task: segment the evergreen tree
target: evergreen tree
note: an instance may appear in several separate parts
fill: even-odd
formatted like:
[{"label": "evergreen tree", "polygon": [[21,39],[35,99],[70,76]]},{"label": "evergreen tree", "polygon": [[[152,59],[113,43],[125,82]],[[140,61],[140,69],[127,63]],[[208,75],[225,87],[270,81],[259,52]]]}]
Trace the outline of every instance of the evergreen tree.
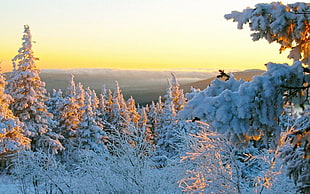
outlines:
[{"label": "evergreen tree", "polygon": [[[84,106],[85,96],[85,91],[82,84],[79,82],[76,87],[76,95],[75,97],[77,104],[80,108]],[[84,111],[82,110],[80,110],[79,113],[79,118],[80,120]]]},{"label": "evergreen tree", "polygon": [[31,139],[31,148],[34,150],[41,149],[50,150],[55,153],[63,148],[61,144],[58,140],[58,136],[50,129],[48,121],[51,121],[52,115],[47,110],[45,102],[47,100],[46,95],[45,83],[41,81],[39,74],[40,70],[36,67],[35,62],[39,58],[34,57],[32,49],[32,37],[30,32],[29,25],[24,25],[24,31],[22,47],[18,50],[18,54],[12,59],[13,65],[13,71],[8,82],[7,92],[14,98],[14,102],[11,106],[11,110],[24,124],[25,135]]},{"label": "evergreen tree", "polygon": [[156,132],[160,124],[160,117],[162,114],[162,109],[163,105],[161,101],[161,97],[160,95],[158,102],[156,103],[153,101],[149,108],[148,112],[147,113],[148,119],[151,126],[151,130],[153,134],[155,143],[156,144],[157,135]]},{"label": "evergreen tree", "polygon": [[182,89],[180,89],[180,86],[177,80],[175,75],[172,72],[172,78],[170,82],[168,79],[168,83],[167,92],[165,97],[166,99],[170,98],[170,99],[173,103],[174,108],[176,112],[177,113],[182,110],[183,110],[186,100],[184,93]]},{"label": "evergreen tree", "polygon": [[113,94],[111,107],[111,111],[109,115],[109,120],[108,120],[111,124],[115,126],[116,130],[118,130],[118,132],[123,133],[125,130],[128,124],[128,116],[126,113],[127,107],[118,83],[117,81],[115,87]]},{"label": "evergreen tree", "polygon": [[58,112],[60,105],[61,107],[64,102],[63,93],[60,88],[59,90],[53,89],[51,96],[50,96],[46,102],[47,107],[49,112],[53,114],[54,118],[58,118],[59,116],[59,112]]},{"label": "evergreen tree", "polygon": [[112,91],[109,89],[108,91],[105,87],[105,85],[104,84],[102,91],[100,95],[99,105],[98,107],[102,121],[107,121],[109,117],[109,115],[111,111],[112,99]]},{"label": "evergreen tree", "polygon": [[180,133],[181,127],[180,129],[179,123],[176,117],[177,111],[182,110],[185,102],[183,92],[179,89],[179,85],[175,77],[172,73],[172,81],[168,80],[168,84],[166,92],[164,105],[158,121],[159,124],[155,131],[156,135],[156,148],[155,159],[160,167],[165,166],[168,160],[170,160],[179,157],[180,152],[179,147],[181,143],[180,138]]},{"label": "evergreen tree", "polygon": [[[89,89],[87,89],[85,95],[85,103],[83,107],[80,108],[83,110],[82,119],[77,129],[78,137],[77,142],[78,140],[78,148],[89,150],[99,151],[103,149],[104,142],[106,138],[106,135],[101,124],[96,118],[98,118],[96,114],[96,110],[95,109],[97,105],[95,104],[92,98],[93,92]],[[95,101],[96,104],[98,102],[96,101]]]},{"label": "evergreen tree", "polygon": [[148,108],[142,107],[139,112],[140,116],[141,116],[138,124],[138,128],[143,130],[140,131],[143,132],[147,142],[151,143],[149,144],[154,144],[154,134],[151,129],[152,125],[149,124],[149,121],[146,110]]},{"label": "evergreen tree", "polygon": [[30,148],[30,139],[24,136],[23,124],[20,122],[18,118],[14,116],[12,112],[9,108],[9,106],[12,102],[12,97],[8,94],[4,93],[6,82],[4,77],[1,72],[0,77],[0,155],[11,153],[18,150]]},{"label": "evergreen tree", "polygon": [[139,114],[136,107],[135,101],[132,96],[127,100],[126,106],[126,110],[128,117],[128,122],[131,122],[133,125],[138,126],[139,121],[141,116]]},{"label": "evergreen tree", "polygon": [[58,110],[59,114],[58,118],[59,124],[59,130],[61,135],[65,138],[63,143],[66,148],[69,148],[73,146],[76,146],[75,141],[76,143],[77,129],[80,122],[80,108],[78,103],[76,99],[76,91],[74,79],[74,77],[72,74],[67,90],[67,94],[62,105],[60,106]]}]

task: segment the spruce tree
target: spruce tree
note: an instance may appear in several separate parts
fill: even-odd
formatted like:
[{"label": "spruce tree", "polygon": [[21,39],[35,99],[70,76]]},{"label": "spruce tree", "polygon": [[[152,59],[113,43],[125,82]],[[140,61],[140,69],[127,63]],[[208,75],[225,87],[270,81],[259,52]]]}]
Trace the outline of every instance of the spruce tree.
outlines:
[{"label": "spruce tree", "polygon": [[22,47],[18,50],[18,54],[12,59],[13,65],[13,71],[8,81],[7,93],[13,97],[14,101],[11,105],[11,110],[24,124],[25,135],[31,139],[31,148],[34,150],[40,149],[49,150],[54,153],[64,148],[58,140],[58,136],[50,128],[48,122],[52,119],[52,114],[48,112],[45,103],[47,99],[46,94],[45,83],[41,80],[39,75],[40,71],[35,64],[38,58],[34,57],[32,49],[32,37],[30,32],[29,25],[24,25],[24,31]]},{"label": "spruce tree", "polygon": [[9,107],[13,100],[11,96],[9,94],[5,94],[4,92],[6,84],[5,78],[4,77],[1,72],[0,77],[0,155],[7,154],[9,154],[16,151],[27,148],[30,148],[30,139],[24,136],[23,124],[19,121],[18,117],[15,117]]},{"label": "spruce tree", "polygon": [[172,81],[168,80],[168,83],[166,91],[165,100],[162,110],[158,118],[158,125],[155,131],[156,135],[156,148],[155,159],[160,167],[166,166],[167,161],[173,158],[178,157],[180,152],[179,148],[180,140],[179,135],[181,128],[179,125],[179,122],[176,117],[178,111],[182,110],[185,102],[184,100],[185,98],[181,89],[179,89],[179,85],[173,73],[172,76]]},{"label": "spruce tree", "polygon": [[80,122],[80,108],[76,98],[76,88],[74,80],[74,76],[72,75],[68,85],[66,96],[62,105],[58,108],[59,115],[58,117],[60,134],[64,136],[64,138],[65,138],[63,143],[66,148],[72,148],[72,146],[76,146],[77,129]]},{"label": "spruce tree", "polygon": [[85,95],[85,103],[83,107],[80,108],[84,111],[83,112],[81,121],[79,124],[77,129],[78,143],[78,148],[82,149],[98,151],[102,150],[104,148],[104,144],[103,144],[106,138],[106,135],[101,124],[96,118],[98,118],[96,114],[96,109],[95,109],[97,105],[92,100],[93,92],[89,89],[87,89]]}]

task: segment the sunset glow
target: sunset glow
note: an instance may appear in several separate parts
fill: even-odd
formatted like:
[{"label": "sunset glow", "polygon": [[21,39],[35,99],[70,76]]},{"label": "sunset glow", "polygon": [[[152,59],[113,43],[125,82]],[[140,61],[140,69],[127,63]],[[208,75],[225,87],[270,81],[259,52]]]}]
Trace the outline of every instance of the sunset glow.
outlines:
[{"label": "sunset glow", "polygon": [[[21,40],[24,24],[29,24],[33,38],[36,42],[33,46],[34,54],[41,59],[36,65],[41,69],[66,68],[107,68],[130,69],[165,69],[169,68],[192,69],[217,68],[226,69],[265,69],[264,64],[268,62],[290,63],[290,60],[286,59],[287,53],[279,54],[279,45],[269,44],[265,41],[252,42],[249,29],[238,30],[235,23],[224,20],[224,15],[234,10],[241,11],[248,6],[252,7],[256,4],[270,1],[249,0],[227,1],[215,1],[211,2],[204,0],[155,0],[131,0],[127,1],[121,0],[74,0],[39,1],[35,0],[5,0],[0,2],[1,30],[0,58],[2,71],[11,71],[11,59],[17,54],[17,50],[21,47]],[[295,1],[283,1],[283,3],[291,3]]]}]

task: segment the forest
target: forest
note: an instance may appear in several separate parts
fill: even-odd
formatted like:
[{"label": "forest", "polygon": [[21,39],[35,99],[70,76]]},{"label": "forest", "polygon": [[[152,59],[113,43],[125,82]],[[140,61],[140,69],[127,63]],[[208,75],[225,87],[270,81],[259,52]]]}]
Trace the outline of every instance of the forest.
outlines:
[{"label": "forest", "polygon": [[29,25],[25,25],[22,40],[22,45],[17,54],[12,60],[13,70],[7,80],[2,72],[0,76],[0,154],[1,176],[9,177],[17,186],[20,193],[310,193],[310,108],[309,104],[310,72],[310,3],[297,3],[285,5],[279,2],[274,2],[269,4],[258,4],[253,8],[248,8],[240,12],[234,11],[224,17],[235,22],[240,30],[248,23],[254,41],[262,39],[280,44],[280,51],[290,50],[289,58],[293,60],[291,65],[268,62],[265,66],[267,70],[263,75],[254,77],[252,81],[236,80],[233,74],[227,74],[223,71],[205,90],[193,89],[185,95],[173,73],[168,81],[165,95],[150,103],[142,106],[136,103],[134,98],[124,99],[121,89],[117,81],[113,90],[103,87],[100,93],[80,83],[76,83],[73,75],[69,78],[66,92],[56,88],[50,93],[46,92],[45,84],[40,77],[40,70],[36,65],[37,58],[32,49],[33,43]]}]

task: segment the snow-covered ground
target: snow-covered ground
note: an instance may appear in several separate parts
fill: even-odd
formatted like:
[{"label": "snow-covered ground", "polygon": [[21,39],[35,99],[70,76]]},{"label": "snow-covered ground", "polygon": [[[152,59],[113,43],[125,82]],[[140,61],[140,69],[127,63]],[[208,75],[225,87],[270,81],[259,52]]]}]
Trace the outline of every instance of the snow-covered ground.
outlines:
[{"label": "snow-covered ground", "polygon": [[1,175],[0,178],[0,194],[18,194],[22,192],[19,189],[18,184],[13,181],[15,180],[13,180],[7,176]]}]

